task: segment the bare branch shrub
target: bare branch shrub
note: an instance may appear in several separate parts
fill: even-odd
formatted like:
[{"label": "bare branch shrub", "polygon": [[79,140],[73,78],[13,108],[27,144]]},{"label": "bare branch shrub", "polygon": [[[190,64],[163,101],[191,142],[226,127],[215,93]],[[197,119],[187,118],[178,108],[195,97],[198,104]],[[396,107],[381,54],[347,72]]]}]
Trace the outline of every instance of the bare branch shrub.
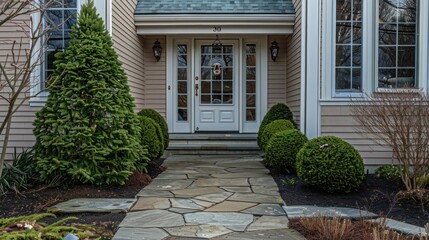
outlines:
[{"label": "bare branch shrub", "polygon": [[[0,60],[0,100],[6,104],[7,108],[4,115],[0,119],[0,134],[3,138],[0,155],[0,176],[2,176],[4,166],[11,128],[12,118],[19,108],[31,98],[36,96],[40,93],[31,93],[30,89],[34,88],[35,84],[40,84],[39,76],[33,74],[40,64],[49,35],[49,31],[59,26],[53,26],[52,24],[48,27],[44,26],[44,17],[47,10],[52,4],[58,4],[54,1],[22,0],[4,0],[0,2],[0,30],[8,28],[12,28],[16,29],[16,39],[0,39],[1,46],[8,46],[6,53]],[[39,13],[39,18],[33,20],[32,13]]]},{"label": "bare branch shrub", "polygon": [[393,158],[398,162],[401,167],[401,178],[407,190],[419,189],[425,187],[426,183],[423,179],[427,179],[428,174],[429,160],[429,99],[423,92],[415,89],[401,89],[384,92],[379,92],[366,95],[366,99],[353,100],[351,110],[354,118],[357,122],[361,131],[369,134],[374,137],[373,140],[383,146],[387,146],[393,150]]}]

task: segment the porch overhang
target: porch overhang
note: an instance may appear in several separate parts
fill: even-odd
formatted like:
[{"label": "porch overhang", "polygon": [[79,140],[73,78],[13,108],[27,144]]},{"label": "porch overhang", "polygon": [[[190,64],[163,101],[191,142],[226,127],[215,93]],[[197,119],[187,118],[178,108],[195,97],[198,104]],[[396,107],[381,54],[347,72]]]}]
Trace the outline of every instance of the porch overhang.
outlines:
[{"label": "porch overhang", "polygon": [[295,14],[146,14],[142,15],[135,15],[135,23],[138,35],[162,35],[195,34],[230,34],[228,35],[253,34],[282,35],[292,34],[295,21]]}]

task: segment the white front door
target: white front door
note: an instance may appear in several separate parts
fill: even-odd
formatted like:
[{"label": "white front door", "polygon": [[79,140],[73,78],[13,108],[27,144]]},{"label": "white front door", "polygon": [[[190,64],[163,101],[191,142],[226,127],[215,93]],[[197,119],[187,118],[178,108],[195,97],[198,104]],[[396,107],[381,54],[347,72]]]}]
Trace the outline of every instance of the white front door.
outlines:
[{"label": "white front door", "polygon": [[224,40],[221,45],[214,46],[212,41],[196,41],[195,60],[195,76],[194,83],[195,105],[194,109],[195,113],[195,131],[239,131],[239,96],[238,98],[239,78],[238,41]]},{"label": "white front door", "polygon": [[221,45],[216,46],[212,45],[214,41],[196,41],[196,46],[195,56],[194,103],[195,131],[239,131],[239,87],[239,74],[238,41],[227,40],[221,41]]}]

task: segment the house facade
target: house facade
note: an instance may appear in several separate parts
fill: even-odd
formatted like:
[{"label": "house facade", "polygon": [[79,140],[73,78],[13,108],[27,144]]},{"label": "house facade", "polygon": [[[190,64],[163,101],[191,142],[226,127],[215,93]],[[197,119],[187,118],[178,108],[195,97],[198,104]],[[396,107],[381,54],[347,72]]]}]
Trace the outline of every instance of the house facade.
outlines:
[{"label": "house facade", "polygon": [[[352,118],[349,108],[351,98],[362,97],[364,93],[412,85],[426,90],[428,85],[428,45],[429,19],[425,13],[429,12],[429,2],[422,0],[259,0],[208,1],[190,0],[186,1],[166,0],[96,0],[96,5],[113,39],[115,48],[128,76],[128,81],[137,106],[136,111],[142,108],[153,108],[166,117],[170,132],[179,134],[222,133],[251,134],[257,132],[261,121],[269,107],[277,103],[284,103],[289,106],[302,131],[311,138],[323,135],[332,135],[340,137],[354,145],[360,151],[368,168],[392,162],[391,151],[379,146],[366,136],[356,133],[357,126]],[[34,116],[46,100],[47,95],[42,93],[25,104],[13,119],[12,133],[8,150],[10,154],[17,148],[30,148],[34,143],[32,132]],[[45,61],[41,65],[39,82],[52,71],[51,56],[57,51],[61,51],[67,43],[69,26],[65,23],[58,38],[49,40]],[[50,17],[54,22],[75,15],[84,0],[68,0],[67,4],[52,10]],[[0,39],[19,37],[12,28],[0,28]],[[36,92],[43,90],[43,84],[39,84],[29,91]],[[0,114],[4,114],[4,105],[0,103]]]}]

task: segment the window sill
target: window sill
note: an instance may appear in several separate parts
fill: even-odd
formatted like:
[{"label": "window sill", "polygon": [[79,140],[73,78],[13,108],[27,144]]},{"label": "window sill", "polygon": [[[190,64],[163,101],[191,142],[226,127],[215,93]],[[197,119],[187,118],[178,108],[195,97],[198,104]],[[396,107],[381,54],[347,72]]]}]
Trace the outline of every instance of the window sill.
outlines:
[{"label": "window sill", "polygon": [[32,107],[41,107],[45,106],[45,104],[48,98],[47,96],[41,96],[37,97],[34,97],[29,100],[29,106]]}]

